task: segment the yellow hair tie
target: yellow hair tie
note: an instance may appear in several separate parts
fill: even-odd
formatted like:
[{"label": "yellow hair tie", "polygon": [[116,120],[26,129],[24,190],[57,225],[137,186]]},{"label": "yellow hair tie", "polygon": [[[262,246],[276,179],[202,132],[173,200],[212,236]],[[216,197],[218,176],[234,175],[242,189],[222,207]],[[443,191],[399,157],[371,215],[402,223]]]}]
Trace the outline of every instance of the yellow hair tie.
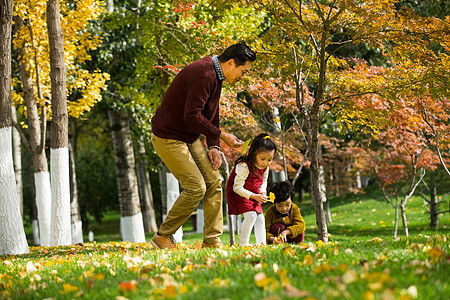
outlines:
[{"label": "yellow hair tie", "polygon": [[270,137],[271,136],[268,135],[264,136],[264,139],[269,139]]}]

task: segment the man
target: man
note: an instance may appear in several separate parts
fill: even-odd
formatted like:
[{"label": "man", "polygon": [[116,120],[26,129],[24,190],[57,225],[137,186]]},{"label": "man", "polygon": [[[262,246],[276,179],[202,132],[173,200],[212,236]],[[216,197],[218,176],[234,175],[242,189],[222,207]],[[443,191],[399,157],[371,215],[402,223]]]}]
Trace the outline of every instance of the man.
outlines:
[{"label": "man", "polygon": [[[203,198],[204,219],[203,238],[202,247],[221,247],[220,235],[223,231],[222,196],[222,183],[218,169],[222,163],[222,158],[220,152],[220,140],[232,147],[239,147],[244,143],[234,135],[223,132],[219,129],[219,102],[223,79],[232,85],[250,70],[252,62],[256,60],[256,55],[243,41],[229,47],[219,56],[208,56],[191,63],[179,72],[164,95],[161,105],[157,109],[152,120],[152,143],[156,152],[181,185],[183,190],[160,227],[159,231],[152,237],[151,244],[156,248],[177,248],[172,236],[186,221]],[[200,139],[200,134],[205,136],[209,151],[208,153]]]}]

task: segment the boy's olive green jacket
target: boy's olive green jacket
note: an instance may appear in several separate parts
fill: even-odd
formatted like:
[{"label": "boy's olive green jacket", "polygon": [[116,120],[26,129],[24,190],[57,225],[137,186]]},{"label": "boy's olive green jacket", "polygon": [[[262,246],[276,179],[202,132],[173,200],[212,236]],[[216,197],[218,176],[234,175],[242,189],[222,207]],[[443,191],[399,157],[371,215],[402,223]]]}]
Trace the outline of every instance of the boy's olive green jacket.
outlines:
[{"label": "boy's olive green jacket", "polygon": [[288,216],[283,217],[277,216],[277,212],[275,206],[275,205],[270,206],[266,212],[265,215],[266,238],[266,242],[268,242],[270,237],[274,235],[270,231],[273,224],[278,223],[283,223],[291,232],[290,238],[294,238],[305,231],[305,223],[303,218],[301,215],[299,207],[295,204],[293,202]]}]

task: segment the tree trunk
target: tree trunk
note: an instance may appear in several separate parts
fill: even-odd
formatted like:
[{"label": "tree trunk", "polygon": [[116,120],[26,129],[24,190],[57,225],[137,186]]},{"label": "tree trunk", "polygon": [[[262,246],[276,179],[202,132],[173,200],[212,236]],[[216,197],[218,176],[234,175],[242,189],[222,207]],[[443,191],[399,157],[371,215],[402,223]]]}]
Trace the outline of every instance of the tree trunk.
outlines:
[{"label": "tree trunk", "polygon": [[143,143],[140,139],[137,144],[137,152],[136,169],[138,184],[140,201],[143,218],[144,226],[145,233],[156,232],[158,228],[157,228],[155,212],[154,208],[152,190],[150,180],[145,164],[145,148]]},{"label": "tree trunk", "polygon": [[394,230],[394,239],[397,238],[398,232],[398,208],[399,206],[398,195],[396,195],[395,211],[395,215]]},{"label": "tree trunk", "polygon": [[[13,127],[12,134],[12,140],[13,158],[15,177],[17,189],[18,199],[20,207],[20,212],[23,220],[23,191],[22,168],[22,161],[20,135],[17,129]],[[13,121],[17,123],[17,119],[16,110],[14,106],[12,106],[12,117]]]},{"label": "tree trunk", "polygon": [[145,236],[139,198],[138,188],[135,167],[133,145],[131,137],[130,124],[128,116],[125,112],[115,111],[109,108],[108,113],[115,157],[117,182],[121,218],[120,219],[120,228],[122,239],[126,241],[137,242],[145,242]]},{"label": "tree trunk", "polygon": [[[45,118],[40,120],[34,91],[33,80],[28,70],[32,67],[27,62],[22,59],[25,52],[25,44],[21,47],[17,49],[19,58],[19,71],[22,84],[24,101],[27,109],[27,123],[28,129],[30,150],[34,169],[35,199],[37,209],[38,231],[40,235],[38,245],[45,246],[50,246],[51,200],[50,176],[49,174],[47,160],[44,147],[45,139]],[[15,16],[14,21],[18,31],[23,24],[23,20]],[[35,83],[39,86],[39,82]],[[36,68],[37,73],[39,68]]]},{"label": "tree trunk", "polygon": [[39,246],[40,244],[39,228],[38,219],[38,215],[36,201],[36,192],[33,173],[32,168],[29,164],[24,164],[24,167],[27,168],[28,179],[30,183],[31,195],[31,202],[30,215],[32,228],[33,242],[34,246]]},{"label": "tree trunk", "polygon": [[430,189],[430,228],[433,229],[438,229],[438,203],[437,192],[436,183],[435,172],[431,172],[430,177],[429,187]]},{"label": "tree trunk", "polygon": [[326,224],[330,223],[332,222],[331,217],[330,206],[330,202],[327,196],[327,191],[325,179],[325,173],[324,169],[322,165],[320,165],[319,168],[319,188],[321,195],[322,201],[324,201],[326,206],[325,216],[326,218]]},{"label": "tree trunk", "polygon": [[69,163],[68,142],[68,117],[66,95],[66,69],[64,57],[64,38],[60,20],[60,13],[59,0],[48,0],[47,5],[47,22],[50,53],[50,65],[52,116],[51,139],[51,173],[52,209],[51,228],[52,232],[50,244],[54,246],[65,245],[71,244],[70,203]]},{"label": "tree trunk", "polygon": [[303,87],[300,81],[296,80],[296,100],[297,106],[303,117],[306,129],[306,136],[307,144],[310,160],[311,196],[314,207],[318,232],[318,239],[326,243],[328,242],[328,236],[326,220],[323,205],[322,195],[320,191],[319,175],[320,171],[319,164],[319,135],[320,119],[319,115],[320,111],[320,107],[324,97],[324,93],[326,82],[326,76],[327,62],[325,58],[326,50],[327,30],[324,30],[321,37],[319,48],[319,59],[318,63],[319,67],[319,79],[317,84],[317,88],[313,105],[309,112],[308,109],[304,104],[303,93]]},{"label": "tree trunk", "polygon": [[320,182],[320,177],[319,154],[318,148],[319,144],[318,137],[319,122],[318,111],[318,107],[316,113],[313,108],[311,118],[311,126],[308,133],[309,139],[309,148],[311,163],[310,167],[311,187],[311,196],[315,211],[316,219],[316,223],[318,231],[318,239],[323,241],[324,243],[328,243],[328,235],[326,222],[325,215],[323,207],[323,201]]},{"label": "tree trunk", "polygon": [[71,143],[69,143],[69,161],[70,183],[70,200],[71,222],[71,232],[72,244],[83,243],[83,238],[82,221],[80,213],[78,198],[78,194],[76,176],[75,166],[74,153]]},{"label": "tree trunk", "polygon": [[18,197],[15,179],[12,152],[12,129],[11,106],[11,41],[13,6],[13,0],[0,0],[0,142],[0,217],[0,255],[8,254],[12,255],[28,253],[29,251],[21,217],[18,201]]},{"label": "tree trunk", "polygon": [[[180,194],[178,181],[172,173],[168,169],[165,165],[164,169],[159,172],[160,188],[161,193],[162,209],[163,214],[162,219],[164,220],[173,205],[176,201]],[[179,243],[182,242],[183,233],[182,226],[173,234],[174,239]],[[198,219],[201,216],[197,216]]]},{"label": "tree trunk", "polygon": [[406,201],[402,201],[400,205],[401,217],[402,221],[403,229],[404,236],[408,237],[409,236],[407,224],[406,213]]}]

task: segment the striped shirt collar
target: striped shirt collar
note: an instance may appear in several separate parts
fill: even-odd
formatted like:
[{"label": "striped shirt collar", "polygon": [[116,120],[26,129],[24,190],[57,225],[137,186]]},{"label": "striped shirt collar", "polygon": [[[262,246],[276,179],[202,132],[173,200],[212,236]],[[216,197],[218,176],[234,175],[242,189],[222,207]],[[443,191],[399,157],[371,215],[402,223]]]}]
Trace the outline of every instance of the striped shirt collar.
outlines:
[{"label": "striped shirt collar", "polygon": [[217,75],[219,80],[222,81],[226,79],[225,77],[222,69],[219,62],[217,54],[216,56],[215,54],[212,58]]}]

